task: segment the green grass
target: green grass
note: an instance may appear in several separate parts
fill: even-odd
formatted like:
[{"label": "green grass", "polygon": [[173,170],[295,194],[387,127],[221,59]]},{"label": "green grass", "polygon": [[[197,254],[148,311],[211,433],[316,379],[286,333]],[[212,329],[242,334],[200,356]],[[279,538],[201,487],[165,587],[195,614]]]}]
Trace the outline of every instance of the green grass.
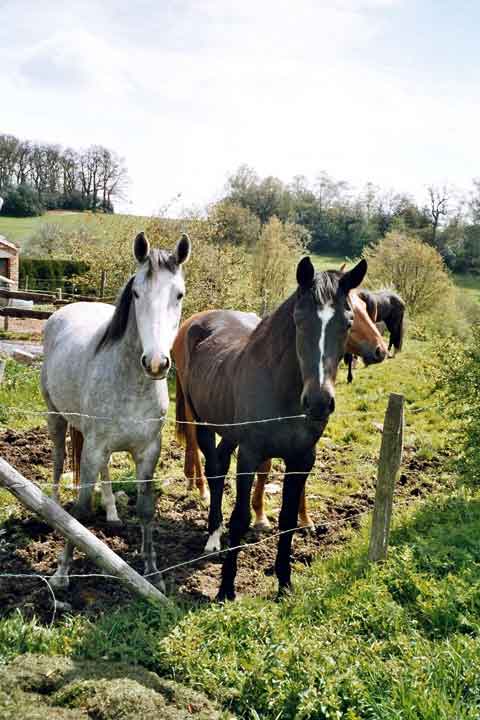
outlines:
[{"label": "green grass", "polygon": [[456,285],[463,291],[473,300],[480,301],[480,276],[469,274],[453,274],[453,279]]},{"label": "green grass", "polygon": [[277,603],[262,599],[203,607],[174,605],[161,610],[138,601],[95,622],[84,618],[67,618],[49,630],[34,621],[26,622],[17,614],[0,623],[0,647],[4,660],[26,651],[69,655],[84,659],[118,661],[141,665],[205,692],[244,719],[335,718],[393,720],[475,720],[480,712],[480,544],[480,494],[457,491],[449,497],[440,495],[398,520],[392,538],[389,560],[382,565],[370,567],[366,564],[366,545],[361,533],[339,557],[315,564],[296,578],[296,592]]},{"label": "green grass", "polygon": [[[32,236],[45,224],[57,224],[67,228],[73,228],[83,225],[91,226],[97,222],[97,218],[101,216],[102,222],[102,229],[111,225],[115,225],[124,215],[106,215],[97,216],[88,212],[83,213],[75,212],[48,212],[41,216],[29,218],[15,218],[0,216],[0,235],[4,235],[7,239],[17,244],[26,255],[34,253],[35,248],[32,244]],[[139,221],[144,218],[137,217]]]},{"label": "green grass", "polygon": [[4,235],[7,239],[16,244],[24,251],[28,248],[31,236],[44,224],[59,224],[63,226],[75,226],[82,223],[85,219],[85,215],[81,213],[66,213],[64,214],[48,212],[41,216],[28,218],[15,218],[0,216],[0,235]]}]

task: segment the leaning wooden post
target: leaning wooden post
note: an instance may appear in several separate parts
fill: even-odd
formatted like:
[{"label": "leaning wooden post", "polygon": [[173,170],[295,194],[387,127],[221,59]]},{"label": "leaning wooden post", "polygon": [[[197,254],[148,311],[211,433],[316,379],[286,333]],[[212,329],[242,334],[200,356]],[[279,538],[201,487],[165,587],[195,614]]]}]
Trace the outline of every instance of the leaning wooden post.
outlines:
[{"label": "leaning wooden post", "polygon": [[401,463],[403,449],[404,405],[404,399],[402,395],[391,393],[385,416],[381,446],[376,487],[375,504],[374,508],[368,556],[369,562],[375,562],[386,558],[387,553],[395,485]]},{"label": "leaning wooden post", "polygon": [[149,600],[167,602],[166,596],[139,574],[79,522],[65,511],[55,502],[43,494],[39,488],[24,477],[3,459],[0,457],[0,485],[6,488],[21,502],[32,511],[39,515],[65,538],[70,541],[87,555],[89,559],[109,574],[117,577],[124,582],[131,590]]}]

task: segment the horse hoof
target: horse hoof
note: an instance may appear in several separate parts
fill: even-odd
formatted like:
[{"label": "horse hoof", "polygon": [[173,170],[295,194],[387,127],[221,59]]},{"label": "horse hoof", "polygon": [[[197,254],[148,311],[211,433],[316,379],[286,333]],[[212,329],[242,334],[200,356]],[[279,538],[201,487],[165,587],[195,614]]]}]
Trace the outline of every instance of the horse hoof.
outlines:
[{"label": "horse hoof", "polygon": [[261,532],[262,531],[266,531],[270,529],[271,525],[267,517],[265,516],[264,516],[254,524],[254,529]]},{"label": "horse hoof", "polygon": [[152,574],[148,574],[147,578],[151,584],[164,594],[166,594],[166,586],[161,573],[158,571]]},{"label": "horse hoof", "polygon": [[70,513],[73,517],[84,524],[88,521],[93,519],[94,514],[90,508],[86,508],[80,507],[74,505],[71,510]]},{"label": "horse hoof", "polygon": [[200,500],[206,504],[208,504],[210,501],[210,494],[209,490],[205,488],[204,490],[200,490]]},{"label": "horse hoof", "polygon": [[216,602],[221,603],[223,603],[229,601],[235,601],[236,598],[234,590],[224,590],[220,589],[218,593],[216,598]]},{"label": "horse hoof", "polygon": [[303,521],[300,522],[299,527],[308,532],[311,533],[315,532],[316,528],[316,527],[313,521],[309,518],[308,518]]},{"label": "horse hoof", "polygon": [[69,579],[67,575],[62,574],[58,574],[57,575],[58,571],[48,579],[48,582],[54,590],[66,590],[69,586]]},{"label": "horse hoof", "polygon": [[222,526],[210,535],[206,544],[205,548],[205,552],[208,553],[213,552],[217,552],[221,550],[221,537],[223,530]]}]

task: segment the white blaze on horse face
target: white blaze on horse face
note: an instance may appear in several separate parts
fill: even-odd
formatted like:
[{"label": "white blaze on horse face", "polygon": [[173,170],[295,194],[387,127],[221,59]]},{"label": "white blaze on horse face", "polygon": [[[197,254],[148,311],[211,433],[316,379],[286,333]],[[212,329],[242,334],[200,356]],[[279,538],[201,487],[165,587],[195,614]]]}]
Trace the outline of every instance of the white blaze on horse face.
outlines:
[{"label": "white blaze on horse face", "polygon": [[138,273],[133,288],[137,327],[142,347],[142,352],[151,375],[165,375],[170,363],[170,352],[180,321],[183,295],[185,288],[183,277],[180,271],[173,273],[168,268],[162,268],[150,273]]},{"label": "white blaze on horse face", "polygon": [[335,311],[331,304],[326,304],[322,309],[317,311],[318,316],[321,322],[321,332],[319,342],[319,349],[320,353],[319,364],[319,381],[321,387],[323,385],[325,378],[325,354],[326,332],[328,324],[334,315]]}]

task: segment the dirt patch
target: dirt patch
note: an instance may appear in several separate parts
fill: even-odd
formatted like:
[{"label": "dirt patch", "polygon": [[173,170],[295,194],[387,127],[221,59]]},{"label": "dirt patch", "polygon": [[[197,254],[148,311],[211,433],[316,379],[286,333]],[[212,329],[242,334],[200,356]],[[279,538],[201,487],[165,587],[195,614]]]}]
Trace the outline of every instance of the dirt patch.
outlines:
[{"label": "dirt patch", "polygon": [[50,439],[46,428],[36,428],[25,431],[20,431],[8,429],[0,434],[0,456],[12,465],[29,480],[37,482],[45,479],[45,467],[51,472],[52,466],[52,448]]},{"label": "dirt patch", "polygon": [[[157,521],[154,527],[154,537],[160,570],[166,570],[164,578],[170,591],[184,598],[208,601],[215,597],[220,582],[221,555],[189,562],[203,555],[206,538],[207,508],[202,505],[197,495],[185,493],[183,480],[167,479],[157,501]],[[21,517],[10,518],[0,529],[0,615],[5,615],[19,607],[27,617],[35,615],[48,623],[52,617],[52,598],[45,583],[35,578],[1,577],[1,572],[19,575],[38,574],[50,575],[55,571],[58,557],[64,545],[63,539],[52,531],[46,524],[24,511]],[[292,560],[297,571],[317,558],[331,555],[364,520],[374,501],[374,483],[372,478],[365,487],[340,499],[324,499],[322,512],[312,512],[316,527],[314,531],[300,531],[295,534]],[[272,594],[274,586],[268,576],[273,575],[277,541],[272,535],[278,532],[276,511],[271,516],[273,529],[262,535],[251,529],[247,538],[249,542],[265,541],[247,548],[240,554],[237,579],[237,591],[242,595]],[[0,454],[30,480],[39,483],[46,480],[45,469],[51,472],[51,447],[46,429],[34,429],[23,432],[8,430],[0,435]],[[132,596],[119,581],[102,577],[72,577],[70,588],[55,595],[72,612],[95,616],[129,602]],[[135,515],[135,498],[129,495],[127,503],[119,510],[123,521],[122,526],[110,526],[105,521],[102,509],[87,524],[94,534],[138,571],[143,573],[143,563],[140,553],[141,530]],[[440,468],[444,459],[439,457],[429,461],[418,459],[414,448],[406,448],[396,499],[402,502],[429,492],[432,486],[433,469]],[[341,475],[327,469],[337,461],[335,448],[321,447],[318,455],[331,483],[341,482]],[[83,576],[100,571],[81,554],[75,553],[71,574]],[[176,456],[181,450],[172,442],[168,451]],[[226,497],[232,500],[232,488],[226,485]],[[277,504],[281,501],[279,494],[274,496]]]},{"label": "dirt patch", "polygon": [[185,720],[193,716],[201,720],[217,720],[225,716],[206,696],[170,680],[164,680],[154,673],[139,667],[133,668],[121,663],[101,662],[79,662],[68,658],[26,654],[16,658],[11,664],[0,670],[0,715],[5,720],[41,720],[45,719],[76,720],[94,718],[98,720],[135,720],[139,718],[161,718],[165,720]]}]

